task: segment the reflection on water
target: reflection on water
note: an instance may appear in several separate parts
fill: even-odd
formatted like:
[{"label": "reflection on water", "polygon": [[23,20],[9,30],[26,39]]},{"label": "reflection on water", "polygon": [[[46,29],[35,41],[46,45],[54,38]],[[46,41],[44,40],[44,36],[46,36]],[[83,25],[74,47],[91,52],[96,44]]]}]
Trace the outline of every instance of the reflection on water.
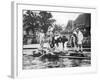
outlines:
[{"label": "reflection on water", "polygon": [[71,67],[77,67],[86,66],[90,66],[91,62],[90,64],[91,61],[89,60],[83,59],[85,60],[76,59],[62,58],[56,58],[58,57],[54,58],[56,57],[52,58],[38,57],[34,57],[31,55],[23,55],[23,69],[38,69],[51,68],[58,68]]}]

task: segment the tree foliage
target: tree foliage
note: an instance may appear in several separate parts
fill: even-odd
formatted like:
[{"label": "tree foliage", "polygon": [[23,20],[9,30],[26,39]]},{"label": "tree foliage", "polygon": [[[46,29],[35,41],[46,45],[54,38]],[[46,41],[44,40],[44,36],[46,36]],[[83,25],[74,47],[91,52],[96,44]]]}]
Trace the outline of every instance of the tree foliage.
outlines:
[{"label": "tree foliage", "polygon": [[59,25],[55,24],[54,27],[53,33],[54,32],[61,32],[63,30],[61,25]]},{"label": "tree foliage", "polygon": [[41,28],[44,32],[45,34],[47,31],[49,26],[53,26],[52,25],[55,20],[53,19],[52,18],[52,14],[51,13],[46,11],[34,12],[30,10],[27,10],[23,15],[23,29],[27,31],[27,34],[31,28],[32,32],[33,31],[34,34],[35,30],[41,30]]}]

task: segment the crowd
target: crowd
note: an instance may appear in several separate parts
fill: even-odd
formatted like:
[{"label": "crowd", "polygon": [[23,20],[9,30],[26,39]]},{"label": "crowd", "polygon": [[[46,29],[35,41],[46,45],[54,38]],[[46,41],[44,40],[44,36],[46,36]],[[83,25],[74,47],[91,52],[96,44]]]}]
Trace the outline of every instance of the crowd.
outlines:
[{"label": "crowd", "polygon": [[71,35],[69,40],[65,35],[62,35],[59,33],[54,34],[52,31],[52,30],[47,33],[49,34],[44,34],[42,30],[40,31],[38,35],[39,35],[40,45],[43,49],[43,47],[50,48],[55,48],[55,49],[59,48],[59,50],[67,50],[67,44],[70,40],[71,44],[71,48],[72,48],[77,51],[82,51],[82,45],[83,37],[83,33],[77,28],[78,29],[74,29],[72,34]]}]

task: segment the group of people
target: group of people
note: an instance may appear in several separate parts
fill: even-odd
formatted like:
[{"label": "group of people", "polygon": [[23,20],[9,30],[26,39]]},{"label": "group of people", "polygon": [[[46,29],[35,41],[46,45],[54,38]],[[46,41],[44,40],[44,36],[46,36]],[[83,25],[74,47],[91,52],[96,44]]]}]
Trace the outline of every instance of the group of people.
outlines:
[{"label": "group of people", "polygon": [[[66,36],[58,34],[54,35],[51,30],[49,33],[49,35],[45,35],[42,30],[39,34],[40,40],[40,46],[42,47],[55,48],[60,47],[60,50],[62,47],[62,50],[66,49],[67,51],[67,44],[69,40],[68,39]],[[82,44],[83,38],[83,34],[78,28],[74,30],[72,34],[70,39],[71,41],[71,46],[74,50],[78,51],[82,51]],[[46,38],[45,37],[47,36],[47,40],[48,39],[46,43],[45,44]],[[49,37],[48,38],[48,36],[49,36]]]},{"label": "group of people", "polygon": [[62,36],[59,34],[55,34],[57,35],[53,34],[50,30],[49,34],[45,34],[41,31],[39,34],[40,38],[40,45],[41,47],[54,48],[58,48],[58,46],[61,50],[62,49],[66,48],[67,45],[65,44],[68,42],[68,38],[67,40],[66,36]]},{"label": "group of people", "polygon": [[74,30],[72,35],[71,38],[71,45],[73,46],[70,46],[74,48],[74,50],[79,51],[83,51],[82,45],[83,41],[83,37],[84,39],[83,34],[79,29],[80,28],[78,28]]}]

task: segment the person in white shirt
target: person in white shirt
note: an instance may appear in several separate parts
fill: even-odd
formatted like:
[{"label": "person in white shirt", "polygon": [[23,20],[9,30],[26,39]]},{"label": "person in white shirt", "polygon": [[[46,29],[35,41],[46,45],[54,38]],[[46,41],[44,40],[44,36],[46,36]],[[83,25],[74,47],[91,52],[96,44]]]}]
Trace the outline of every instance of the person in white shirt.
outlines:
[{"label": "person in white shirt", "polygon": [[79,50],[82,51],[82,46],[83,38],[83,34],[78,28],[77,31],[77,35],[78,43],[77,41],[78,47],[78,52]]}]

